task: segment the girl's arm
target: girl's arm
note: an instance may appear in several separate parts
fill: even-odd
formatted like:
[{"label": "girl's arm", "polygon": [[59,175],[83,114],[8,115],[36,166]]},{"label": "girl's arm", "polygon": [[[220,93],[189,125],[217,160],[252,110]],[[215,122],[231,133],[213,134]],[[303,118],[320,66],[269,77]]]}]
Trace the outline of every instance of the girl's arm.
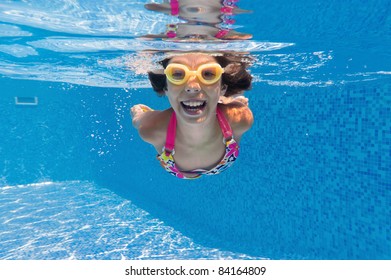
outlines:
[{"label": "girl's arm", "polygon": [[252,127],[254,120],[252,112],[245,102],[244,103],[238,100],[235,100],[227,104],[222,104],[220,108],[222,107],[233,130],[236,138],[236,140],[240,140],[241,136]]},{"label": "girl's arm", "polygon": [[132,119],[132,123],[134,127],[138,130],[139,130],[140,124],[142,121],[148,114],[144,114],[147,112],[151,112],[154,110],[149,107],[143,104],[138,104],[131,107],[130,112]]},{"label": "girl's arm", "polygon": [[147,106],[142,104],[138,104],[131,107],[130,111],[132,118],[132,122],[133,126],[137,129],[140,136],[144,141],[153,145],[156,147],[164,145],[165,139],[166,130],[168,125],[169,118],[171,114],[171,108],[163,111],[158,110],[154,110]]}]

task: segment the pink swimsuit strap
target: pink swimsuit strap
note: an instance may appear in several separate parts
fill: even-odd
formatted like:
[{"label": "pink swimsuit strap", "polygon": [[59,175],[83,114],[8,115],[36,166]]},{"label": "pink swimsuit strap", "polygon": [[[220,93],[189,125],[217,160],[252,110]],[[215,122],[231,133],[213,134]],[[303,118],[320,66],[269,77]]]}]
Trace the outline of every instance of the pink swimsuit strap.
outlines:
[{"label": "pink swimsuit strap", "polygon": [[[177,121],[175,112],[173,112],[170,118],[169,123],[167,130],[166,141],[165,148],[164,149],[166,153],[170,153],[174,151],[175,145],[176,129],[176,125]],[[233,136],[232,129],[228,121],[219,107],[217,107],[216,110],[217,118],[225,140],[227,141],[231,140]]]},{"label": "pink swimsuit strap", "polygon": [[171,11],[171,15],[175,16],[179,14],[179,0],[170,0]]},{"label": "pink swimsuit strap", "polygon": [[176,123],[177,123],[175,111],[174,110],[170,118],[169,124],[167,130],[166,141],[165,146],[164,148],[166,152],[170,152],[174,151],[175,144],[176,130]]},{"label": "pink swimsuit strap", "polygon": [[222,130],[223,135],[225,140],[231,140],[233,136],[232,128],[231,127],[228,121],[219,107],[216,108],[216,109],[218,121],[220,126]]}]

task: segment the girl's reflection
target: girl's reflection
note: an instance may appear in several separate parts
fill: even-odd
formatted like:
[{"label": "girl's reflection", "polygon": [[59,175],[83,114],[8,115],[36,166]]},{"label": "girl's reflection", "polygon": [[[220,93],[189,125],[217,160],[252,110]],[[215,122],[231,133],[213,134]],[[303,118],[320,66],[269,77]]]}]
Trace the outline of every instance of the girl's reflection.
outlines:
[{"label": "girl's reflection", "polygon": [[235,22],[234,15],[251,12],[250,11],[240,9],[237,5],[237,0],[226,1],[216,0],[202,0],[198,1],[184,0],[172,0],[170,1],[165,1],[161,4],[155,3],[145,4],[146,9],[158,12],[169,14],[176,16],[185,21],[184,23],[179,23],[167,24],[166,32],[162,34],[149,34],[142,37],[147,38],[162,38],[170,40],[240,40],[251,39],[253,35],[238,32],[232,27]]}]

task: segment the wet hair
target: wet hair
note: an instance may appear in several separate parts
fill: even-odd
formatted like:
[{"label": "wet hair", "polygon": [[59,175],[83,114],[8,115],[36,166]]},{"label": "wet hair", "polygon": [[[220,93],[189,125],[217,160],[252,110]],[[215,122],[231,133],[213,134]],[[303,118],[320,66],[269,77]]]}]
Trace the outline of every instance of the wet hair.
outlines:
[{"label": "wet hair", "polygon": [[[222,55],[214,56],[217,63],[221,65],[222,68],[225,68],[225,73],[222,74],[222,85],[225,85],[227,88],[224,96],[228,97],[233,95],[238,94],[245,90],[249,90],[251,88],[252,76],[247,70],[253,60],[249,57],[245,57],[241,55],[224,54]],[[158,94],[160,96],[164,96],[167,88],[167,83],[165,74],[159,74],[149,71],[148,74],[149,79],[153,88]],[[169,63],[171,57],[163,60],[159,62],[163,67],[165,69]]]}]

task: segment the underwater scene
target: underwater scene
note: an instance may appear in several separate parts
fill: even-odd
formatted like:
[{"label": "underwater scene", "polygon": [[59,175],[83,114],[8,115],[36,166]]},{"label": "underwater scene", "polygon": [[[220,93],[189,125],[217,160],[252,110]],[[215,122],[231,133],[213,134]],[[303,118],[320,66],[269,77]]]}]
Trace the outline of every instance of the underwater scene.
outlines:
[{"label": "underwater scene", "polygon": [[[0,0],[0,118],[0,260],[115,260],[238,259],[363,260],[391,259],[391,2],[386,0],[308,1],[225,1],[149,0],[130,1],[54,0]],[[171,158],[165,136],[174,111],[177,119],[175,150]],[[216,116],[219,107],[229,124],[228,135]]]}]

